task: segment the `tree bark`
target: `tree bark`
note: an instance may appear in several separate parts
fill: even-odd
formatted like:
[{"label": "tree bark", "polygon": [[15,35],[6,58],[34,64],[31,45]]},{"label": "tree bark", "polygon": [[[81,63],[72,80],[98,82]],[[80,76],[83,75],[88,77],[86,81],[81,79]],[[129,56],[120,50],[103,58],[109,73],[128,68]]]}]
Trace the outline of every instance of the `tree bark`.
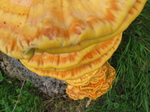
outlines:
[{"label": "tree bark", "polygon": [[58,80],[54,78],[48,77],[43,77],[36,74],[30,71],[25,67],[24,67],[18,59],[12,58],[6,55],[1,52],[0,53],[0,68],[4,73],[13,78],[18,78],[16,79],[22,80],[29,81],[37,87],[43,92],[48,95],[52,97],[57,95],[64,94],[65,94],[65,90],[66,86],[65,82]]}]

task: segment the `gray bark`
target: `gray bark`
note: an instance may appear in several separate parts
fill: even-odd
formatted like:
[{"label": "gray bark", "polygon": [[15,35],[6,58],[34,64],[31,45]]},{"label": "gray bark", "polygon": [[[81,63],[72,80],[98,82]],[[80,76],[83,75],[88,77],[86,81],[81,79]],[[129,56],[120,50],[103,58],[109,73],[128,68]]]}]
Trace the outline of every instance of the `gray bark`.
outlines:
[{"label": "gray bark", "polygon": [[18,59],[12,58],[6,55],[1,52],[0,53],[0,68],[4,73],[13,78],[19,78],[17,79],[22,80],[29,81],[37,87],[43,92],[48,95],[52,97],[57,95],[64,94],[65,94],[65,92],[66,84],[62,81],[58,80],[54,78],[48,77],[43,77],[36,74],[30,71],[25,67],[24,67]]}]

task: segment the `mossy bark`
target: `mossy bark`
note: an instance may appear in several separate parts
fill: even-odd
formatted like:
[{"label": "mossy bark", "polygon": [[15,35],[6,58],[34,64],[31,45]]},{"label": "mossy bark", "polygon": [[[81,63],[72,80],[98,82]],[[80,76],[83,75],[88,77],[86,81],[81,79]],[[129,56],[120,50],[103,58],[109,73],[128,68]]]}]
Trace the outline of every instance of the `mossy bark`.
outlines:
[{"label": "mossy bark", "polygon": [[43,77],[36,74],[30,71],[25,67],[24,67],[18,59],[12,58],[6,55],[1,52],[0,53],[0,69],[6,74],[10,77],[12,78],[16,78],[20,80],[30,81],[33,84],[37,87],[43,92],[48,95],[52,97],[57,95],[64,94],[65,94],[65,92],[66,84],[62,81],[58,80],[54,78],[48,77]]}]

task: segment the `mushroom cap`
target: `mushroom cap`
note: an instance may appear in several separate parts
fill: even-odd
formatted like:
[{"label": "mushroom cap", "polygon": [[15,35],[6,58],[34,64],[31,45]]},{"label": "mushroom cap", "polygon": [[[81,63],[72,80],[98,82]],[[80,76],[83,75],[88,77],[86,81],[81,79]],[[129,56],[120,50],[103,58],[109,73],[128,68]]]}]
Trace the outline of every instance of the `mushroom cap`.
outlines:
[{"label": "mushroom cap", "polygon": [[[99,58],[103,55],[110,51],[112,48],[113,47],[117,48],[121,40],[122,33],[113,38],[103,42],[101,42],[97,44],[92,45],[80,51],[75,52],[71,53],[55,54],[43,53],[35,52],[34,56],[30,59],[29,60],[25,59],[21,59],[20,61],[26,66],[34,68],[37,68],[45,70],[58,71],[63,71],[74,68],[93,61]],[[114,52],[113,50],[112,53]]]},{"label": "mushroom cap", "polygon": [[87,0],[82,0],[78,1],[74,0],[29,0],[0,0],[0,50],[10,56],[20,59],[29,59],[33,56],[35,52],[39,52],[56,53],[58,54],[63,53],[74,52],[79,51],[93,44],[105,41],[109,39],[114,37],[124,31],[128,26],[138,15],[141,11],[146,1],[147,0]]},{"label": "mushroom cap", "polygon": [[115,69],[111,66],[110,65],[107,61],[98,71],[99,72],[96,72],[95,76],[92,78],[86,83],[84,85],[74,86],[72,83],[67,86],[66,91],[66,92],[69,96],[71,98],[75,100],[82,99],[86,97],[89,97],[91,99],[95,99],[100,96],[106,93],[112,86],[113,82],[115,78]]},{"label": "mushroom cap", "polygon": [[[75,67],[74,65],[71,69],[69,68],[70,69],[60,70],[62,71],[58,70],[57,72],[57,68],[52,68],[56,70],[53,70],[50,68],[43,69],[31,67],[27,65],[25,64],[27,63],[23,63],[23,65],[27,67],[30,70],[36,73],[41,76],[45,76],[52,77],[65,81],[67,80],[74,79],[81,77],[91,72],[96,70],[102,66],[112,55],[115,51],[120,43],[122,36],[122,34],[119,35],[115,37],[117,37],[114,44],[113,43],[113,47],[110,43],[110,46],[112,46],[108,51],[102,54],[101,53],[101,52],[104,47],[105,50],[105,46],[101,47],[103,48],[98,47],[97,49],[97,47],[94,49],[89,53],[80,61],[79,65],[78,67],[78,63]],[[109,45],[109,44],[106,40],[106,43],[99,43],[107,46],[106,49]],[[113,39],[110,40],[113,41]],[[20,60],[21,62],[23,61],[21,60]]]}]

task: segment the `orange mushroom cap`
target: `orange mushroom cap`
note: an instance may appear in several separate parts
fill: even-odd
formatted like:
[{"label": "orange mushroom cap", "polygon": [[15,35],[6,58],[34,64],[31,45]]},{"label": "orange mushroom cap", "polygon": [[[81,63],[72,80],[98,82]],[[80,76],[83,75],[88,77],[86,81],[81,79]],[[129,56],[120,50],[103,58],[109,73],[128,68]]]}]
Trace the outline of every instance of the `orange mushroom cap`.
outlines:
[{"label": "orange mushroom cap", "polygon": [[115,78],[116,73],[115,72],[114,68],[110,66],[108,62],[106,62],[96,73],[94,77],[89,80],[86,84],[78,86],[75,86],[71,84],[70,86],[70,83],[67,87],[66,91],[69,96],[73,99],[75,100],[80,99],[84,99],[82,98],[89,97],[91,99],[95,99],[100,96],[106,93],[112,86],[112,84]]},{"label": "orange mushroom cap", "polygon": [[[56,68],[58,67],[51,69],[53,68],[46,68],[44,69],[37,66],[37,68],[31,67],[30,66],[30,62],[28,65],[29,60],[25,61],[25,60],[21,61],[22,62],[26,61],[25,62],[27,63],[23,63],[28,69],[42,76],[45,76],[54,77],[67,82],[69,84],[66,89],[67,94],[73,99],[75,100],[80,99],[84,99],[82,98],[88,97],[91,99],[95,99],[100,96],[104,94],[112,87],[112,83],[115,78],[115,70],[107,63],[106,62],[117,48],[120,43],[122,36],[122,34],[121,34],[109,40],[104,42],[99,43],[91,52],[85,55],[80,61],[79,65],[74,66],[68,69],[63,69],[63,72]],[[33,55],[34,61],[34,62],[42,64],[41,63],[41,59],[44,60],[44,57],[40,56],[40,58],[35,58]],[[47,56],[53,54],[48,54],[47,52]],[[58,62],[61,63],[61,60]],[[52,58],[50,61],[53,60]],[[107,50],[106,51],[106,52],[103,51]]]},{"label": "orange mushroom cap", "polygon": [[[28,60],[26,59],[21,59],[21,62],[26,66],[34,68],[45,69],[43,70],[47,69],[53,71],[65,71],[65,70],[77,67],[95,60],[99,58],[103,55],[110,51],[114,52],[120,43],[122,34],[120,34],[115,37],[104,42],[101,42],[97,44],[95,44],[84,49],[83,50],[71,53],[55,54],[44,53],[40,53],[36,52],[32,58]],[[114,50],[110,50],[114,47],[115,47]]]},{"label": "orange mushroom cap", "polygon": [[[105,44],[103,43],[99,43],[99,45],[88,54],[80,61],[79,65],[74,66],[68,69],[67,68],[64,70],[57,70],[57,68],[53,68],[53,71],[51,68],[39,69],[41,68],[36,68],[28,66],[28,63],[23,63],[23,65],[27,67],[30,70],[42,76],[45,76],[52,77],[62,80],[66,81],[64,80],[66,80],[78,78],[85,75],[86,74],[92,71],[96,70],[102,66],[112,55],[117,48],[120,43],[122,36],[121,34],[115,37],[118,37],[115,40],[115,44],[112,46],[110,43],[111,48],[106,52],[101,54],[101,51],[103,51],[103,48],[106,49],[109,45],[109,44],[106,40]],[[101,46],[101,44],[106,45],[106,46],[101,48],[98,46]],[[40,63],[41,60],[37,59],[36,61]],[[112,38],[111,41],[114,41]],[[43,58],[42,58],[43,60],[45,59]],[[20,60],[21,62],[23,61],[21,60]],[[61,64],[61,59],[60,62]]]},{"label": "orange mushroom cap", "polygon": [[33,56],[35,51],[39,52],[58,53],[56,54],[64,53],[73,52],[81,50],[93,44],[107,40],[114,37],[119,34],[126,29],[131,22],[136,18],[141,11],[146,1],[147,0],[86,0],[82,0],[78,1],[74,0],[42,0],[0,0],[0,50],[10,56],[21,59],[28,59]]}]

